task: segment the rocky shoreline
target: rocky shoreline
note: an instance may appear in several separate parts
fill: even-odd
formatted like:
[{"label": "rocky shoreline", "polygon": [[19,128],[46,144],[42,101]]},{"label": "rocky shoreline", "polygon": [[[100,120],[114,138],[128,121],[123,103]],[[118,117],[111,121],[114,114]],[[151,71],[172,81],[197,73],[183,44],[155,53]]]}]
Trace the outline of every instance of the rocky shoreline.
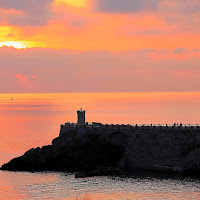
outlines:
[{"label": "rocky shoreline", "polygon": [[79,135],[75,133],[71,133],[57,138],[52,141],[52,145],[44,146],[40,148],[31,149],[21,156],[12,160],[8,163],[3,165],[1,168],[2,170],[21,171],[68,171],[73,172],[80,171],[84,171],[88,172],[97,169],[98,167],[105,168],[114,168],[118,166],[118,163],[121,158],[123,154],[123,148],[105,141],[105,138],[101,135],[97,134]]},{"label": "rocky shoreline", "polygon": [[[133,144],[136,148],[141,148],[141,159],[145,159],[147,153],[142,152],[142,148],[136,140],[133,139],[134,143],[130,144],[131,139],[129,140],[130,135],[118,132],[102,133],[95,132],[93,133],[79,134],[75,131],[71,131],[71,132],[54,139],[51,145],[31,149],[21,156],[13,159],[9,162],[1,166],[1,170],[18,171],[29,171],[33,172],[40,171],[59,171],[76,172],[75,178],[82,178],[90,176],[99,176],[108,175],[115,176],[138,175],[138,169],[143,174],[147,173],[156,174],[163,174],[179,176],[189,175],[190,176],[200,177],[200,170],[199,166],[185,167],[180,167],[164,165],[160,165],[161,160],[156,160],[152,154],[152,159],[155,159],[155,165],[139,167],[135,164],[130,162],[135,159],[133,158],[131,150]],[[135,158],[136,163],[138,158]],[[181,160],[183,158],[177,158]]]}]

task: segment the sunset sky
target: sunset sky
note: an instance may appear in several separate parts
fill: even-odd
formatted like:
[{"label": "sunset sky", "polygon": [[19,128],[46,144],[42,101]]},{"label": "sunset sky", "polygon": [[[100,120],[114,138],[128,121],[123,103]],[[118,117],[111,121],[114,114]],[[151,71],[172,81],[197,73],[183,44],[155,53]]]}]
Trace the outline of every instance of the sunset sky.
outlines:
[{"label": "sunset sky", "polygon": [[11,0],[0,0],[0,93],[37,92],[167,92],[200,91],[200,5],[199,0]]}]

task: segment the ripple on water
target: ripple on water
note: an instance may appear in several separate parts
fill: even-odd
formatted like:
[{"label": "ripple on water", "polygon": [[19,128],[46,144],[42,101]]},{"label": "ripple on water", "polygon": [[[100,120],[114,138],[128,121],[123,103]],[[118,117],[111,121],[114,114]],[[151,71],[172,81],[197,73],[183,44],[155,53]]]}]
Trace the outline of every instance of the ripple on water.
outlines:
[{"label": "ripple on water", "polygon": [[75,179],[73,174],[63,173],[47,173],[7,172],[0,172],[0,199],[4,200],[17,199],[64,199],[69,200],[73,199],[84,200],[94,200],[104,199],[108,200],[137,199],[146,199],[150,200],[157,199],[199,199],[200,191],[200,181],[195,179],[185,179],[181,180],[177,179],[166,179],[144,178],[133,178],[93,177],[82,179]]}]

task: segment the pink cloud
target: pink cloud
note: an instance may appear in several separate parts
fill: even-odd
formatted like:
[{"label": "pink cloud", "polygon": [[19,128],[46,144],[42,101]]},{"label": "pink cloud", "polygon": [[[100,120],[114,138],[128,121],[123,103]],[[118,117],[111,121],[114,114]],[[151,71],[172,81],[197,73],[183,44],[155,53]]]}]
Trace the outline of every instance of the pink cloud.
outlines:
[{"label": "pink cloud", "polygon": [[[38,48],[18,50],[13,48],[4,47],[0,49],[0,57],[1,61],[0,72],[3,71],[4,76],[0,80],[0,91],[3,92],[139,92],[194,91],[199,91],[199,67],[200,57],[195,56],[194,51],[189,49],[186,51],[180,51],[180,54],[189,54],[183,59],[179,58],[176,50],[165,50],[145,49],[136,51],[120,52],[90,51],[85,52],[65,50],[42,49]],[[162,55],[161,59],[153,59],[156,56]]]},{"label": "pink cloud", "polygon": [[31,78],[33,79],[37,79],[38,77],[34,75],[32,75]]},{"label": "pink cloud", "polygon": [[17,79],[21,81],[27,79],[27,76],[22,74],[16,74],[15,76]]},{"label": "pink cloud", "polygon": [[[15,73],[16,80],[17,78],[17,82],[15,84],[18,88],[16,92],[38,92],[40,91],[38,86],[36,82],[34,80],[38,79],[37,78],[37,76],[33,75],[29,75],[21,74],[17,73],[16,75]],[[11,81],[12,83],[13,85],[13,81]]]}]

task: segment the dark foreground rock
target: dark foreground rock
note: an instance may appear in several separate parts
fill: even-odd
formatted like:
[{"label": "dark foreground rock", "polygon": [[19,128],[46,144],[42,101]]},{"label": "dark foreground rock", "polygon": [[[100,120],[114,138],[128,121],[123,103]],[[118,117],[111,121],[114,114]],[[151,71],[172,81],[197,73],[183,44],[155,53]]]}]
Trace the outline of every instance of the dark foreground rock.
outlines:
[{"label": "dark foreground rock", "polygon": [[42,148],[31,149],[22,156],[15,158],[8,163],[3,165],[1,169],[3,170],[26,171],[84,171],[91,174],[100,174],[101,172],[93,171],[100,167],[103,169],[108,169],[109,167],[113,169],[117,167],[123,155],[123,146],[112,144],[109,139],[109,137],[105,137],[105,135],[96,134],[82,135],[78,135],[74,133],[69,134],[55,139],[52,141],[52,145],[42,147]]}]

